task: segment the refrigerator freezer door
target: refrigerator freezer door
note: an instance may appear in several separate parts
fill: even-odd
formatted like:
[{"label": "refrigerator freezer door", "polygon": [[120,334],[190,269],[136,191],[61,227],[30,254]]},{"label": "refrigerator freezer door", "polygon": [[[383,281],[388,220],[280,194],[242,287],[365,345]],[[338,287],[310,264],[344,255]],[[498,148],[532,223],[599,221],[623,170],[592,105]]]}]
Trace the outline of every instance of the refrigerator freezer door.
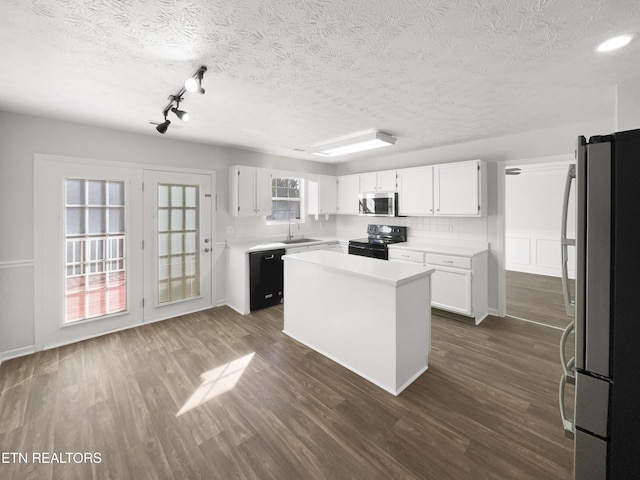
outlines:
[{"label": "refrigerator freezer door", "polygon": [[607,442],[603,440],[580,431],[576,431],[575,440],[575,465],[574,478],[577,480],[604,480],[606,477],[607,455]]},{"label": "refrigerator freezer door", "polygon": [[608,438],[608,421],[609,407],[610,385],[608,381],[586,375],[578,372],[576,379],[575,427],[590,432],[603,438]]},{"label": "refrigerator freezer door", "polygon": [[607,142],[587,145],[587,182],[586,199],[587,213],[586,236],[586,281],[585,300],[586,304],[585,317],[585,361],[584,370],[610,378],[610,330],[611,246],[611,155],[612,143]]}]

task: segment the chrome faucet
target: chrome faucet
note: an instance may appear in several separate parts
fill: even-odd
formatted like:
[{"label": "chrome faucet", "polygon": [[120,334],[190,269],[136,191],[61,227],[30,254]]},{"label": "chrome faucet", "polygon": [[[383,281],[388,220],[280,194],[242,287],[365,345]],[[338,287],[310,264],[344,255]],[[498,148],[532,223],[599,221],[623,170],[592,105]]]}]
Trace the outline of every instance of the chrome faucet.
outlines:
[{"label": "chrome faucet", "polygon": [[299,231],[300,227],[298,219],[290,219],[288,225],[288,240],[292,240],[293,236],[291,230],[291,223],[295,221],[297,223],[298,229]]}]

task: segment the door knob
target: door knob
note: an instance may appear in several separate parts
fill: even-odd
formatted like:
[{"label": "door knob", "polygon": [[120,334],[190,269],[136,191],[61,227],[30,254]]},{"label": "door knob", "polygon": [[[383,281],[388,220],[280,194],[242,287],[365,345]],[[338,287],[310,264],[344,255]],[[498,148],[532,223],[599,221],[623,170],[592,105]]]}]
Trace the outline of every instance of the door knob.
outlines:
[{"label": "door knob", "polygon": [[205,253],[209,253],[210,249],[208,248],[206,248],[202,251]]}]

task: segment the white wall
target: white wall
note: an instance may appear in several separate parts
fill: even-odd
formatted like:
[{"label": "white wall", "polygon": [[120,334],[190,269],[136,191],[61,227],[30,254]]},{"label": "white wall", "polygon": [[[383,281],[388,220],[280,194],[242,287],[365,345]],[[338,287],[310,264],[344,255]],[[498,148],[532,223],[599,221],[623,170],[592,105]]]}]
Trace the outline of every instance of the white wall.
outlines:
[{"label": "white wall", "polygon": [[[161,136],[149,125],[150,135],[141,135],[103,128],[31,116],[0,112],[0,359],[28,352],[34,343],[33,304],[34,211],[33,170],[33,155],[38,153],[142,164],[215,170],[217,179],[218,209],[216,216],[216,243],[226,242],[227,226],[236,227],[236,219],[228,215],[228,167],[237,164],[311,173],[334,174],[335,166],[274,156],[245,150],[174,140],[167,136]],[[217,263],[218,299],[224,299],[224,260]],[[325,221],[322,226],[309,224],[307,228],[317,228],[321,231],[331,230],[334,225]],[[263,219],[252,219],[247,228],[256,228]],[[215,258],[224,258],[218,247]]]},{"label": "white wall", "polygon": [[620,131],[635,129],[640,128],[640,78],[631,81],[625,82],[617,86],[616,97],[616,118],[617,124],[615,130]]},{"label": "white wall", "polygon": [[[560,244],[562,209],[566,176],[569,162],[564,161],[550,164],[509,165],[510,168],[517,167],[521,169],[520,175],[507,175],[505,179],[505,222],[506,244],[506,269],[510,270],[561,277],[561,265]],[[568,212],[567,233],[568,238],[575,238],[575,182],[570,191],[570,200]],[[572,277],[575,267],[572,254],[570,256],[569,269]]]},{"label": "white wall", "polygon": [[391,225],[402,225],[408,227],[407,232],[409,240],[425,240],[429,239],[450,240],[469,242],[487,242],[488,228],[488,218],[422,217],[377,218],[342,215],[338,215],[336,219],[336,231],[341,236],[357,234],[361,237],[366,236],[367,224],[379,222]]}]

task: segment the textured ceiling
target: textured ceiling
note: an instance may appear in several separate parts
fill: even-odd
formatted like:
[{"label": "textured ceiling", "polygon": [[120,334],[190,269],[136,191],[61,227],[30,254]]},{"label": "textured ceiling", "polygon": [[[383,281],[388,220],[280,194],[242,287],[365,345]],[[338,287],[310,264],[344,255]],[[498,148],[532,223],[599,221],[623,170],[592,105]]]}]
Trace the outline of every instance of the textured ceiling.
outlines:
[{"label": "textured ceiling", "polygon": [[[209,66],[203,82],[206,95],[187,94],[181,106],[192,114],[191,122],[173,128],[181,122],[171,114],[172,124],[165,137],[216,144],[234,145],[280,155],[318,160],[303,151],[315,144],[354,132],[379,129],[399,137],[394,152],[435,146],[561,125],[580,120],[614,118],[614,84],[639,76],[640,40],[614,54],[596,55],[594,45],[615,34],[633,31],[640,25],[639,0],[441,0],[366,1],[362,0],[0,0],[0,110],[54,117],[160,136],[148,121],[160,121],[166,101],[201,64]],[[338,157],[333,162],[387,153],[382,151]]]}]

